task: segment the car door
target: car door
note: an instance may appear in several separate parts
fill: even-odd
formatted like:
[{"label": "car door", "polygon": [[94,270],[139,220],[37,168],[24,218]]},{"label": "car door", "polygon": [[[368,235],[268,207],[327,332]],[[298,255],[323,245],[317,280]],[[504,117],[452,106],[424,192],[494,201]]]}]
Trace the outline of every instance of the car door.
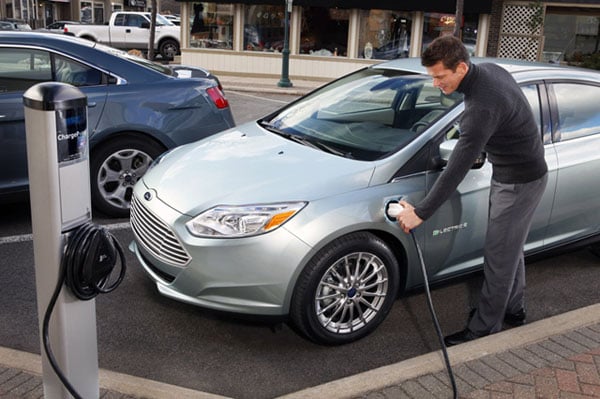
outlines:
[{"label": "car door", "polygon": [[[483,249],[487,226],[489,203],[489,189],[492,172],[492,165],[487,160],[483,164],[470,170],[449,199],[423,225],[423,231],[425,246],[424,256],[430,272],[438,277],[481,266],[483,262]],[[547,105],[545,92],[536,82],[521,86],[532,107],[540,132],[540,139],[546,138],[545,146],[546,158],[550,170],[548,186],[535,215],[526,246],[527,250],[541,249],[548,224],[554,198],[554,189],[556,178],[556,153],[548,134],[542,135],[548,128],[543,121],[547,120]],[[441,141],[455,139],[460,127],[458,120],[442,131]],[[428,173],[426,184],[428,192],[442,171],[438,170]]]},{"label": "car door", "polygon": [[596,233],[600,228],[600,213],[597,208],[600,198],[600,130],[600,82],[562,81],[548,83],[552,106],[553,138],[555,142],[559,168],[555,201],[549,225],[547,244],[552,245],[583,238]]},{"label": "car door", "polygon": [[0,192],[4,194],[15,191],[23,190],[27,185],[27,165],[24,120],[23,94],[28,88],[37,83],[52,80],[51,60],[50,53],[38,50],[9,48],[0,48],[0,103],[0,162]]},{"label": "car door", "polygon": [[0,53],[0,128],[0,193],[7,193],[26,189],[28,183],[27,174],[27,156],[23,96],[26,91],[35,84],[54,80],[78,86],[88,99],[88,129],[91,135],[100,118],[106,101],[107,89],[106,78],[102,72],[69,58],[38,49],[11,47],[1,47]]},{"label": "car door", "polygon": [[141,15],[137,14],[127,14],[126,19],[125,36],[124,34],[126,48],[146,49],[148,47],[149,29],[146,27],[142,27],[144,23],[149,24],[149,21]]}]

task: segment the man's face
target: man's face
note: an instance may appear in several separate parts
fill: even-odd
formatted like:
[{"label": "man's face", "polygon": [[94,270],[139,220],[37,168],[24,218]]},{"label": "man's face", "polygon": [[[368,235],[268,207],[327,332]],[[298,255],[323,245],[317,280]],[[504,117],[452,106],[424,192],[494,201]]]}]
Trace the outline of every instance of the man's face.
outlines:
[{"label": "man's face", "polygon": [[463,62],[459,63],[454,71],[445,67],[441,61],[426,69],[428,74],[433,77],[433,82],[434,86],[439,88],[444,94],[448,95],[454,92],[458,87],[468,70],[468,65]]}]

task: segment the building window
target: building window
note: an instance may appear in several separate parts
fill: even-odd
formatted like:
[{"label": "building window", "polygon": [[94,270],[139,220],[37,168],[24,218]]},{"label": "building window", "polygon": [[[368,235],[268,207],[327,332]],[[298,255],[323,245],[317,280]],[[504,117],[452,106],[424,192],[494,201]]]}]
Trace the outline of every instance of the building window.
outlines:
[{"label": "building window", "polygon": [[94,5],[93,18],[95,24],[103,24],[104,22],[104,4],[102,3],[96,3],[95,1]]},{"label": "building window", "polygon": [[302,7],[302,16],[299,53],[326,56],[347,56],[348,35],[350,11],[345,9],[316,7]]},{"label": "building window", "polygon": [[[430,44],[435,38],[446,35],[452,35],[456,24],[456,19],[454,14],[435,13],[425,13],[424,18],[423,39],[422,50]],[[478,14],[464,14],[460,33],[461,39],[472,56],[475,54],[475,49],[477,34],[478,18]]]},{"label": "building window", "polygon": [[358,58],[387,59],[403,58],[408,57],[410,42],[410,35],[412,24],[411,14],[402,12],[375,9],[361,11],[359,25],[359,51]]},{"label": "building window", "polygon": [[599,34],[600,26],[600,9],[596,9],[595,11],[589,10],[578,15],[565,9],[555,8],[548,8],[544,23],[544,37],[543,60],[557,62],[562,61],[575,62],[575,63],[583,61],[585,57],[598,52],[600,49],[600,38]]},{"label": "building window", "polygon": [[244,41],[243,45],[245,50],[254,51],[275,51],[279,52],[283,49],[285,14],[284,6],[258,5],[250,5],[245,7],[244,22]]},{"label": "building window", "polygon": [[82,1],[80,4],[80,21],[83,23],[93,23],[93,10],[92,3],[90,2],[86,2]]},{"label": "building window", "polygon": [[93,2],[82,1],[80,4],[80,21],[84,23],[97,24],[104,24],[104,4],[97,2],[91,3]]},{"label": "building window", "polygon": [[115,3],[111,3],[112,12],[116,12],[124,10],[123,9],[123,5],[121,4]]},{"label": "building window", "polygon": [[192,3],[192,22],[190,32],[190,46],[204,48],[229,49],[233,49],[233,34],[234,4],[221,4],[204,2]]}]

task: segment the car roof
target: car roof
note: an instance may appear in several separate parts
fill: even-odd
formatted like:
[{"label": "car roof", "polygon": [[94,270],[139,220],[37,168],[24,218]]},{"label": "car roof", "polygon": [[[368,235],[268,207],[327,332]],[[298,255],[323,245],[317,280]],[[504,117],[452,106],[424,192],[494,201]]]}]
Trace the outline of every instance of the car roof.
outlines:
[{"label": "car roof", "polygon": [[[553,77],[557,77],[582,78],[594,81],[600,82],[600,72],[593,70],[555,64],[503,58],[481,57],[472,57],[471,62],[475,64],[486,63],[494,63],[502,67],[507,70],[515,76],[515,78],[520,77],[531,79],[541,79]],[[422,66],[420,58],[403,58],[385,62],[371,66],[371,68],[404,71],[421,74],[426,74],[426,68]]]},{"label": "car roof", "polygon": [[167,76],[138,64],[119,57],[116,57],[104,51],[94,48],[99,45],[92,41],[87,40],[68,35],[58,34],[48,34],[44,32],[28,31],[0,31],[0,47],[7,45],[25,46],[35,48],[41,48],[56,52],[76,59],[80,59],[87,63],[105,71],[127,79],[130,82],[142,81],[162,79]]}]

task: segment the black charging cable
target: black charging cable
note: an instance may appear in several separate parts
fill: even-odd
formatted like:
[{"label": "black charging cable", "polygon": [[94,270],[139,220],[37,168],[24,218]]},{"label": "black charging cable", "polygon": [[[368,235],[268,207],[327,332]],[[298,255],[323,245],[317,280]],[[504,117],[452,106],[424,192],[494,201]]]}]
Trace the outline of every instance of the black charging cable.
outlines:
[{"label": "black charging cable", "polygon": [[[50,319],[63,285],[67,285],[77,298],[83,300],[89,300],[101,293],[109,293],[118,287],[125,277],[126,267],[124,252],[116,238],[102,227],[89,222],[68,233],[67,244],[61,262],[57,284],[44,315],[42,332],[43,336],[43,345],[51,366],[65,387],[74,398],[82,399],[59,367],[50,345],[49,330]],[[118,277],[111,281],[111,275],[119,260],[120,270]]]},{"label": "black charging cable", "polygon": [[[422,272],[427,300],[428,306],[432,319],[440,344],[444,359],[445,364],[452,388],[454,399],[458,399],[458,392],[452,368],[450,362],[443,336],[434,308],[429,286],[428,276],[422,251],[413,230],[410,230],[410,234],[414,243],[418,256]],[[396,216],[403,209],[398,201],[392,201],[387,204],[385,209],[386,215],[390,221],[397,222]]]},{"label": "black charging cable", "polygon": [[432,301],[427,273],[423,256],[420,246],[412,229],[410,234],[414,242],[418,255],[424,280],[424,283],[428,306],[432,319],[441,347],[447,371],[451,384],[453,392],[453,398],[458,399],[458,392],[452,368],[450,362],[443,336],[433,305],[433,301]]}]

